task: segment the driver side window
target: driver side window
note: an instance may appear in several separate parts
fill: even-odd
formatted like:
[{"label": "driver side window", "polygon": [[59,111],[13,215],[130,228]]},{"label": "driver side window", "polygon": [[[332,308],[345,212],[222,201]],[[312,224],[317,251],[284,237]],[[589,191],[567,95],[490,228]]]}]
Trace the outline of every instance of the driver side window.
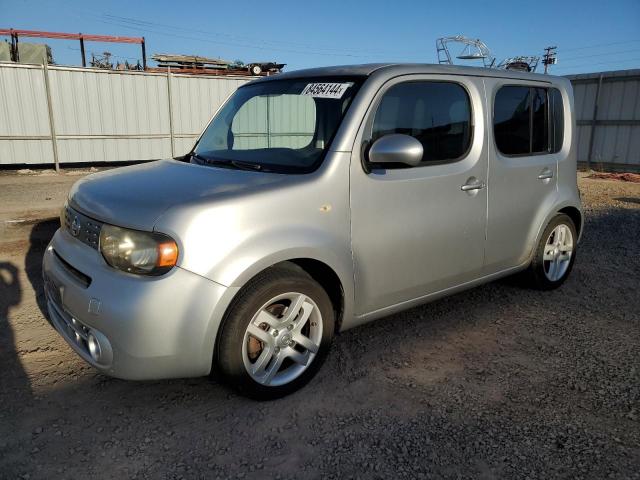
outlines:
[{"label": "driver side window", "polygon": [[413,137],[422,143],[424,151],[422,162],[424,165],[456,161],[466,154],[471,144],[472,133],[470,100],[466,91],[461,85],[451,82],[417,81],[398,84],[392,87],[386,92],[379,105],[375,115],[372,130],[372,142],[383,136],[391,134],[405,134]]}]

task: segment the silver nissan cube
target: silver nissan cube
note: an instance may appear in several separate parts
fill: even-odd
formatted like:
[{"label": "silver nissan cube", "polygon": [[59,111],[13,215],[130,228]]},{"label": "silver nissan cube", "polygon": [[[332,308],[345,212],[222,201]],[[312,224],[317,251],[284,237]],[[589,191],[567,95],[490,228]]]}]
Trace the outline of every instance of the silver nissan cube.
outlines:
[{"label": "silver nissan cube", "polygon": [[303,70],[255,80],[240,87],[214,115],[188,156],[95,173],[74,184],[61,215],[61,224],[44,255],[45,288],[50,322],[80,356],[103,373],[126,379],[153,379],[218,374],[248,396],[261,399],[280,397],[305,385],[322,366],[335,333],[507,275],[520,274],[533,287],[544,290],[558,288],[571,272],[584,220],[576,180],[576,133],[571,85],[565,78],[486,68],[400,64],[371,64]]}]

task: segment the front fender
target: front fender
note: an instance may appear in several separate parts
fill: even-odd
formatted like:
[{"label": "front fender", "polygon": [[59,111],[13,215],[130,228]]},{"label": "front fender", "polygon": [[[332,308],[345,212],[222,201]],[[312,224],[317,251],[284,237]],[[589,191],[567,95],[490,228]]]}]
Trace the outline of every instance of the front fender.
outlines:
[{"label": "front fender", "polygon": [[177,265],[227,287],[240,288],[261,271],[279,262],[295,259],[311,259],[321,262],[333,270],[341,282],[345,297],[345,318],[352,311],[353,297],[353,261],[351,251],[349,197],[349,153],[331,151],[321,168],[311,174],[286,176],[278,184],[222,197],[218,195],[185,204],[180,204],[165,213],[156,223],[155,229],[176,239],[180,253]]},{"label": "front fender", "polygon": [[284,231],[278,231],[260,235],[246,240],[235,246],[221,263],[216,266],[215,272],[210,272],[209,276],[224,285],[233,286],[242,286],[257,274],[268,267],[280,262],[295,259],[306,258],[323,262],[335,272],[343,283],[347,282],[352,276],[352,259],[349,245],[344,243],[343,239],[338,238],[325,231],[317,229],[288,229]]},{"label": "front fender", "polygon": [[343,318],[348,319],[352,317],[354,309],[354,299],[353,266],[351,252],[348,240],[319,229],[289,229],[285,231],[275,231],[248,239],[235,247],[223,262],[216,266],[215,272],[210,272],[209,276],[217,278],[220,283],[239,289],[245,285],[260,272],[278,263],[298,259],[309,259],[321,262],[333,270],[340,280],[344,296],[344,307]]}]

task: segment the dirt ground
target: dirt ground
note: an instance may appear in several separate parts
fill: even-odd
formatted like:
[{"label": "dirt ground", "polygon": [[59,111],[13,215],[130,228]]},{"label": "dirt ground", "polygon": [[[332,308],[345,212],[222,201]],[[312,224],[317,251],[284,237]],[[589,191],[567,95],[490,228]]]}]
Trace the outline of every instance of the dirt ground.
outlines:
[{"label": "dirt ground", "polygon": [[0,478],[340,478],[640,478],[640,184],[580,178],[580,186],[587,216],[585,230],[573,274],[561,289],[551,292],[530,291],[509,280],[493,283],[373,323],[337,336],[331,356],[319,374],[304,390],[278,401],[259,403],[240,397],[224,386],[206,378],[149,382],[127,382],[106,377],[86,365],[49,326],[42,314],[43,302],[40,264],[44,248],[58,225],[54,218],[75,175],[4,175],[0,173]]}]

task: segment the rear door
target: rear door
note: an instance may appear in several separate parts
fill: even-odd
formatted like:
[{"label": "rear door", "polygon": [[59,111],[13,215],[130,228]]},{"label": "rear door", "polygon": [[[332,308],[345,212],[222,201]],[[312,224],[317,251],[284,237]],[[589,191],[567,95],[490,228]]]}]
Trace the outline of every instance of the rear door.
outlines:
[{"label": "rear door", "polygon": [[[351,166],[352,241],[354,258],[357,314],[365,314],[420,297],[476,278],[482,270],[485,236],[487,191],[486,187],[487,153],[485,146],[484,93],[481,79],[438,75],[403,76],[387,82],[375,98],[356,141]],[[412,136],[422,143],[424,150],[423,162],[418,166],[410,168],[402,165],[381,167],[367,164],[367,148],[377,139],[385,135],[398,133]]]},{"label": "rear door", "polygon": [[540,222],[553,203],[557,193],[557,149],[553,144],[554,134],[550,120],[553,101],[547,84],[533,82],[514,84],[514,80],[485,78],[488,102],[490,106],[490,135],[488,217],[485,271],[488,274],[520,265],[528,260],[532,247],[531,240],[541,226]]}]

